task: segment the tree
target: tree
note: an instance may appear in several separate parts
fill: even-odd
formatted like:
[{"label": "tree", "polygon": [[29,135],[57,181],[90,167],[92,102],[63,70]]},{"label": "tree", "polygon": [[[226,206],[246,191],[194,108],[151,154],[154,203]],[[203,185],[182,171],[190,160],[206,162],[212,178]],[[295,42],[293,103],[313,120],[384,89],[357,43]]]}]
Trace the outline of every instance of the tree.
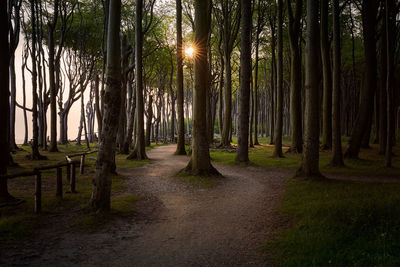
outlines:
[{"label": "tree", "polygon": [[236,157],[236,161],[241,162],[249,162],[248,151],[249,123],[249,109],[251,73],[251,32],[252,24],[251,1],[241,0],[241,48],[240,61],[241,65],[240,74],[241,74],[240,81],[240,98],[239,121],[239,126],[238,147]]},{"label": "tree", "polygon": [[377,63],[376,56],[376,19],[379,1],[362,0],[362,20],[364,44],[365,70],[364,79],[364,83],[360,93],[360,105],[358,115],[350,137],[347,149],[345,153],[345,157],[350,158],[358,158],[358,156],[363,138],[367,134],[369,137],[370,127],[370,122],[372,117],[373,103],[373,99],[377,83],[376,78],[377,74],[376,67]]},{"label": "tree", "polygon": [[90,202],[93,209],[98,210],[110,210],[110,201],[112,178],[111,173],[114,163],[116,138],[118,127],[118,120],[120,111],[121,93],[120,95],[121,85],[120,42],[119,32],[120,34],[121,0],[110,0],[109,9],[109,15],[107,41],[107,61],[106,86],[104,100],[103,126],[99,146],[99,150],[96,163],[96,173],[93,181],[92,196]]},{"label": "tree", "polygon": [[320,179],[322,176],[319,170],[319,89],[319,15],[319,0],[307,0],[307,18],[306,41],[306,53],[305,57],[306,61],[305,70],[306,74],[305,87],[305,120],[304,141],[302,162],[301,166],[296,175],[300,177],[304,177],[310,179]]},{"label": "tree", "polygon": [[329,0],[321,0],[321,25],[320,29],[321,33],[321,56],[322,60],[323,80],[323,104],[322,137],[322,149],[330,149],[332,146],[332,76],[330,54],[329,29]]},{"label": "tree", "polygon": [[184,96],[183,87],[183,55],[182,32],[182,0],[176,0],[176,14],[177,42],[177,90],[176,88],[177,94],[178,130],[178,134],[177,147],[175,154],[180,155],[186,155],[185,147],[184,124],[184,105],[183,100]]},{"label": "tree", "polygon": [[195,10],[195,33],[194,42],[196,45],[197,51],[194,60],[194,72],[195,86],[194,84],[193,127],[192,153],[189,165],[183,170],[194,175],[208,176],[211,175],[219,175],[218,171],[211,165],[206,123],[206,113],[204,112],[206,108],[206,92],[208,84],[208,68],[207,55],[209,30],[210,30],[209,1],[199,0],[194,0]]},{"label": "tree", "polygon": [[303,0],[295,0],[295,10],[293,15],[292,5],[292,1],[288,0],[287,2],[289,22],[289,39],[291,60],[290,79],[290,121],[292,137],[292,141],[290,149],[290,152],[297,153],[301,153],[303,144],[302,135],[302,117],[301,100],[302,78],[302,67],[300,46],[301,28],[301,20],[303,4]]},{"label": "tree", "polygon": [[12,198],[8,191],[7,180],[8,179],[2,176],[7,174],[7,169],[9,158],[9,153],[8,132],[9,128],[8,123],[9,94],[9,62],[10,58],[9,49],[8,18],[7,5],[7,1],[0,1],[0,17],[2,26],[0,29],[0,51],[2,51],[0,54],[0,203],[9,202]]},{"label": "tree", "polygon": [[227,0],[219,0],[220,10],[216,8],[215,9],[222,33],[224,60],[225,65],[224,70],[225,70],[224,93],[224,106],[223,126],[221,140],[221,145],[225,147],[230,146],[230,136],[232,128],[232,115],[231,117],[232,110],[232,73],[231,58],[240,26],[240,7],[237,1]]},{"label": "tree", "polygon": [[274,143],[275,145],[273,155],[275,157],[283,157],[282,148],[282,141],[283,119],[283,4],[282,0],[278,0],[278,26],[277,37],[278,47],[277,51],[278,55],[277,66],[277,87],[276,94],[277,92],[276,99],[277,99],[276,104],[276,121],[274,137]]},{"label": "tree", "polygon": [[333,0],[333,67],[333,77],[332,108],[332,165],[338,167],[344,166],[342,151],[341,134],[341,103],[341,41],[340,18],[340,13],[339,0]]},{"label": "tree", "polygon": [[143,32],[142,27],[143,5],[143,0],[138,0],[136,3],[136,13],[135,36],[136,40],[135,45],[136,78],[136,123],[135,127],[136,137],[134,149],[128,157],[128,159],[132,159],[143,160],[148,159],[145,151],[144,120],[144,114],[143,83]]}]

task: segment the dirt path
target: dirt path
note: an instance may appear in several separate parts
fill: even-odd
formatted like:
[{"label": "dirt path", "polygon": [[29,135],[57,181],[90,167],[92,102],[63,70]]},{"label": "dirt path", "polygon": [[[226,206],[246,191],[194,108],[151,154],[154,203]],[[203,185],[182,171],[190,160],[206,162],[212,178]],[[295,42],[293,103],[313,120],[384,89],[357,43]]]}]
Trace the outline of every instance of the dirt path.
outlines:
[{"label": "dirt path", "polygon": [[284,181],[288,176],[288,172],[278,171],[267,171],[252,167],[242,167],[223,165],[215,166],[225,177],[222,183],[210,189],[199,189],[186,184],[171,176],[184,167],[188,161],[188,156],[172,156],[176,146],[170,145],[155,148],[147,153],[153,163],[136,169],[120,169],[119,172],[127,177],[128,193],[139,195],[143,199],[137,203],[137,214],[131,218],[121,219],[97,232],[90,234],[67,230],[60,236],[34,243],[13,255],[9,255],[9,264],[24,264],[48,266],[69,266],[74,265],[89,266],[222,266],[243,265],[258,266],[263,265],[263,256],[257,252],[257,248],[275,233],[284,223],[276,211],[282,196]]}]

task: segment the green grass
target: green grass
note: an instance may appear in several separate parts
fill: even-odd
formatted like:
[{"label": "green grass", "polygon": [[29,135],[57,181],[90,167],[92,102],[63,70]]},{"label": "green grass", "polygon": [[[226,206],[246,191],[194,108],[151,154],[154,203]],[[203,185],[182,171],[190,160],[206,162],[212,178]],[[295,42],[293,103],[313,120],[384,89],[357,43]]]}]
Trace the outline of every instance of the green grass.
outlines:
[{"label": "green grass", "polygon": [[400,184],[365,183],[332,181],[326,182],[319,182],[291,180],[288,184],[284,200],[280,211],[287,216],[295,219],[292,226],[273,241],[266,244],[264,250],[268,257],[274,259],[276,265],[283,266],[400,266],[400,193]]},{"label": "green grass", "polygon": [[195,176],[185,172],[180,172],[176,174],[175,173],[175,177],[179,179],[181,181],[195,187],[204,189],[208,189],[220,184],[223,178],[218,176]]}]

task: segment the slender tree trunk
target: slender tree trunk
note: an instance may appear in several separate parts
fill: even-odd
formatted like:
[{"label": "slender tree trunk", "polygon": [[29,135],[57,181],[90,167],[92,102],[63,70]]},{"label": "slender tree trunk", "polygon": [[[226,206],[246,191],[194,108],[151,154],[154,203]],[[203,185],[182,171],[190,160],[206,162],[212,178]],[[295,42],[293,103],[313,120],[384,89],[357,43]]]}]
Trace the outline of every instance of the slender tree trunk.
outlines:
[{"label": "slender tree trunk", "polygon": [[144,120],[144,114],[143,83],[143,32],[142,28],[143,6],[143,0],[138,0],[136,3],[135,32],[135,36],[136,40],[135,44],[136,68],[136,108],[136,140],[133,152],[128,156],[128,159],[132,159],[143,160],[148,159],[145,151]]},{"label": "slender tree trunk", "polygon": [[153,111],[152,107],[153,103],[153,97],[151,94],[149,97],[147,113],[146,128],[145,142],[146,146],[150,146],[151,144],[151,140],[150,135],[151,131],[151,127],[153,116]]},{"label": "slender tree trunk", "polygon": [[240,73],[240,96],[239,119],[238,150],[237,148],[236,161],[239,162],[248,162],[249,160],[248,154],[249,118],[249,101],[250,95],[251,67],[251,32],[252,22],[251,1],[241,0],[241,18],[242,22],[241,31],[241,43],[240,66],[241,64]]},{"label": "slender tree trunk", "polygon": [[273,155],[275,157],[283,157],[282,148],[282,141],[283,119],[283,38],[282,34],[283,30],[283,4],[282,0],[278,0],[278,41],[277,39],[278,45],[278,50],[277,73],[277,101],[276,112],[277,110],[276,117],[276,124],[274,136],[274,140],[275,145]]},{"label": "slender tree trunk", "polygon": [[321,0],[321,48],[323,76],[323,111],[322,134],[322,149],[331,149],[332,145],[332,76],[330,54],[329,31],[328,19],[329,17],[329,0]]},{"label": "slender tree trunk", "polygon": [[31,147],[32,145],[32,150],[31,159],[36,160],[43,159],[39,152],[38,145],[39,130],[38,125],[38,114],[37,107],[38,103],[37,90],[37,76],[36,53],[36,41],[37,43],[36,34],[36,25],[35,4],[35,0],[30,0],[31,16],[31,26],[32,30],[31,39],[31,48],[32,70],[31,74],[32,78],[32,121],[33,129],[32,142]]},{"label": "slender tree trunk", "polygon": [[206,107],[206,97],[208,69],[207,55],[208,43],[208,39],[210,27],[209,1],[199,0],[195,0],[194,4],[195,6],[195,43],[197,44],[198,54],[194,60],[195,86],[194,90],[193,121],[193,129],[192,152],[191,159],[185,170],[186,171],[194,175],[200,175],[204,176],[213,175],[219,175],[218,171],[211,165],[209,150],[209,145],[207,136],[206,115],[204,111]]},{"label": "slender tree trunk", "polygon": [[177,102],[178,124],[178,133],[177,148],[175,154],[180,155],[186,155],[185,147],[184,122],[184,93],[183,86],[184,88],[183,79],[183,57],[182,52],[183,54],[182,33],[182,5],[181,0],[177,0],[176,3],[177,17],[177,21],[176,25],[177,29],[177,85]]},{"label": "slender tree trunk", "polygon": [[112,177],[111,172],[115,162],[115,148],[121,97],[120,91],[121,87],[120,43],[119,33],[120,31],[121,0],[110,0],[107,46],[107,77],[104,101],[104,106],[103,127],[99,146],[99,150],[96,163],[96,173],[93,182],[92,195],[90,203],[93,209],[98,210],[110,210]]},{"label": "slender tree trunk", "polygon": [[318,16],[319,6],[319,1],[311,0],[307,0],[307,19],[306,42],[306,68],[305,99],[306,103],[305,112],[305,121],[304,142],[302,162],[301,166],[296,175],[310,179],[320,179],[322,176],[319,170],[319,77],[319,54],[320,50],[319,45],[319,20]]},{"label": "slender tree trunk", "polygon": [[332,94],[333,98],[332,121],[332,165],[336,167],[344,166],[342,151],[341,134],[341,118],[340,114],[341,108],[341,41],[340,18],[340,13],[339,0],[333,0],[333,90]]}]

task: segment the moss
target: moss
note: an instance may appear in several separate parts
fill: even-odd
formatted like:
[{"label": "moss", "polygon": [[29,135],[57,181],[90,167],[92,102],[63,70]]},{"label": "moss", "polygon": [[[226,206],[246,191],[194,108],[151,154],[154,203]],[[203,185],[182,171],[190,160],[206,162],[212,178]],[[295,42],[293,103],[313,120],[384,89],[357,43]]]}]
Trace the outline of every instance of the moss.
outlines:
[{"label": "moss", "polygon": [[208,189],[220,184],[224,177],[220,176],[195,176],[190,174],[186,172],[180,172],[174,175],[174,176],[184,183],[188,183],[192,186],[199,188]]}]

